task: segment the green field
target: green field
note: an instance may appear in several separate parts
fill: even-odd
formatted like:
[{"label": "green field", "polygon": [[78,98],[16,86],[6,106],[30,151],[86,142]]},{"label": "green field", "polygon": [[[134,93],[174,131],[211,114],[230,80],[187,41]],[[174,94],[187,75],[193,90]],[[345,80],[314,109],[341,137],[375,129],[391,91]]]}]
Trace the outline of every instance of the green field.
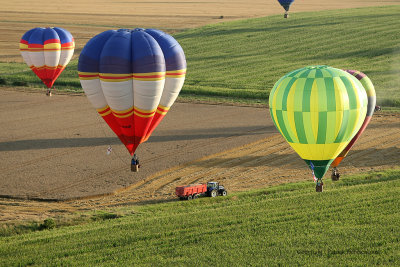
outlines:
[{"label": "green field", "polygon": [[[270,89],[279,78],[291,70],[309,65],[328,65],[339,68],[361,70],[369,76],[376,87],[378,104],[388,106],[400,106],[400,33],[400,6],[378,7],[302,13],[293,14],[288,20],[283,20],[281,15],[216,24],[174,34],[184,49],[188,64],[188,75],[180,97],[208,98],[216,100],[224,98],[234,101],[245,101],[266,104]],[[21,63],[0,63],[0,84],[45,87],[25,65]],[[77,59],[74,59],[55,84],[58,90],[82,91],[77,75]]]},{"label": "green field", "polygon": [[77,265],[94,266],[98,265],[123,266],[141,265],[148,266],[185,266],[189,265],[202,266],[249,266],[294,265],[345,266],[351,265],[364,266],[371,265],[400,266],[400,260],[400,168],[383,172],[347,177],[336,183],[326,181],[325,193],[315,193],[312,182],[289,184],[217,198],[203,198],[192,201],[181,201],[124,208],[124,216],[119,218],[4,237],[0,237],[0,266],[51,265]]}]

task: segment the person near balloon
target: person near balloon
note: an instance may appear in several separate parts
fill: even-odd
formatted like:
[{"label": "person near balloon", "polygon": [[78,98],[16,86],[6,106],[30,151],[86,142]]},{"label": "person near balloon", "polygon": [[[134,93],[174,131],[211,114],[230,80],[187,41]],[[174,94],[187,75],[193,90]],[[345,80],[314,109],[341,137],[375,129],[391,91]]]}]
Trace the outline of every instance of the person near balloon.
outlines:
[{"label": "person near balloon", "polygon": [[140,166],[139,161],[139,157],[135,154],[134,154],[131,161],[131,171],[136,172],[138,172]]}]

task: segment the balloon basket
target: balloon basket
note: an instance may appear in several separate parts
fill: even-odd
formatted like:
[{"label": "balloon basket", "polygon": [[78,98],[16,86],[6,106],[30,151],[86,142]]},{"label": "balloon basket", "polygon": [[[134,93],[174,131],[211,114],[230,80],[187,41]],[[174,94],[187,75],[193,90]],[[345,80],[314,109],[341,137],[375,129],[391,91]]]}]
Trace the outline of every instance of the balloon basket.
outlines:
[{"label": "balloon basket", "polygon": [[131,167],[131,171],[134,172],[138,172],[139,170],[139,165],[137,164],[132,164]]},{"label": "balloon basket", "polygon": [[316,192],[323,192],[323,182],[321,181],[319,182],[317,182],[316,187]]},{"label": "balloon basket", "polygon": [[340,174],[336,168],[335,167],[332,171],[331,177],[332,181],[338,181],[340,177]]},{"label": "balloon basket", "polygon": [[289,14],[287,10],[284,14],[284,17],[285,19],[289,17]]}]

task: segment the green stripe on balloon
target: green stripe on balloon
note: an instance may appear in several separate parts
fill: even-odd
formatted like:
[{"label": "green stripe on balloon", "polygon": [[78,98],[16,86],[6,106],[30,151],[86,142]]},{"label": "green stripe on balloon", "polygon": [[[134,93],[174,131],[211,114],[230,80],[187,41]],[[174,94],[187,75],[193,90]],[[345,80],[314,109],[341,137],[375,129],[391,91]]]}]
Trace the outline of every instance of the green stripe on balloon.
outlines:
[{"label": "green stripe on balloon", "polygon": [[296,80],[297,79],[292,78],[285,87],[284,90],[281,101],[282,103],[282,110],[287,110],[287,103],[288,105],[287,101],[288,95],[290,91],[291,88]]},{"label": "green stripe on balloon", "polygon": [[326,138],[327,122],[327,112],[323,111],[325,112],[319,112],[318,133],[317,140],[317,144],[323,144],[326,142]]},{"label": "green stripe on balloon", "polygon": [[345,135],[346,128],[348,127],[349,114],[349,110],[344,110],[343,113],[343,117],[341,127],[335,140],[334,143],[340,143]]},{"label": "green stripe on balloon", "polygon": [[287,142],[292,142],[292,140],[286,128],[286,126],[284,122],[283,115],[283,111],[279,110],[276,110],[276,113],[278,124],[281,130],[282,135],[289,141]]},{"label": "green stripe on balloon", "polygon": [[[335,90],[326,90],[327,106],[327,111],[336,111],[336,99]],[[334,82],[332,78],[325,78],[324,80],[325,84],[325,88],[334,88]]]},{"label": "green stripe on balloon", "polygon": [[340,77],[346,88],[349,99],[349,109],[356,109],[357,107],[357,102],[356,95],[354,91],[353,85],[350,80],[346,77]]},{"label": "green stripe on balloon", "polygon": [[299,143],[304,144],[308,143],[307,142],[307,140],[303,124],[303,113],[300,111],[294,113],[295,123],[297,135],[297,137],[299,141]]},{"label": "green stripe on balloon", "polygon": [[311,78],[307,78],[305,85],[303,89],[303,94],[302,111],[305,112],[310,112],[310,107],[311,93],[311,89],[314,81],[315,80]]}]

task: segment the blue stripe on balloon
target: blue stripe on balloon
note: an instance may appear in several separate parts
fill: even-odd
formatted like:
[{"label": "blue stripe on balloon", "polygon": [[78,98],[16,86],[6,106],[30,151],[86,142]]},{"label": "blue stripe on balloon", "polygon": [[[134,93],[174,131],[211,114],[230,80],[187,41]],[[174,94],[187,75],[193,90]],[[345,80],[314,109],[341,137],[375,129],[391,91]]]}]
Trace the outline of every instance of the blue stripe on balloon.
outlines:
[{"label": "blue stripe on balloon", "polygon": [[132,31],[132,69],[133,73],[163,72],[166,70],[165,65],[165,61],[163,52],[158,43],[152,36],[147,33],[142,29],[136,29]]},{"label": "blue stripe on balloon", "polygon": [[162,31],[154,29],[146,29],[146,33],[150,34],[159,44],[163,52],[165,58],[166,66],[166,71],[175,70],[186,69],[186,61],[184,53],[182,48],[176,40],[171,36],[167,34]]},{"label": "blue stripe on balloon", "polygon": [[46,28],[36,28],[32,33],[28,40],[29,44],[44,44],[43,40],[43,36],[45,29]]},{"label": "blue stripe on balloon", "polygon": [[80,55],[78,66],[78,71],[83,72],[89,72],[112,73],[117,74],[136,73],[163,72],[167,70],[177,70],[186,68],[186,62],[183,50],[179,44],[170,36],[160,31],[154,30],[135,29],[135,30],[120,29],[116,31],[112,30],[104,32],[92,38],[85,46]]},{"label": "blue stripe on balloon", "polygon": [[59,41],[59,37],[57,33],[54,29],[50,28],[45,28],[43,34],[43,43],[47,40],[54,39],[58,39]]},{"label": "blue stripe on balloon", "polygon": [[23,35],[21,39],[26,41],[28,42],[30,37],[32,34],[36,29],[37,28],[34,28],[28,31]]},{"label": "blue stripe on balloon", "polygon": [[106,43],[110,36],[111,36],[117,31],[113,30],[108,30],[97,35],[88,41],[88,42],[83,49],[80,55],[78,65],[78,71],[83,72],[99,72],[99,67],[100,55],[103,49],[104,44]]},{"label": "blue stripe on balloon", "polygon": [[68,43],[73,41],[73,38],[70,32],[62,28],[56,27],[54,27],[53,30],[56,31],[59,37],[61,44]]},{"label": "blue stripe on balloon", "polygon": [[131,36],[130,32],[126,31],[115,31],[108,39],[105,43],[102,50],[100,57],[99,64],[99,72],[104,73],[113,73],[117,74],[132,73],[131,60],[132,57],[131,52]]}]

